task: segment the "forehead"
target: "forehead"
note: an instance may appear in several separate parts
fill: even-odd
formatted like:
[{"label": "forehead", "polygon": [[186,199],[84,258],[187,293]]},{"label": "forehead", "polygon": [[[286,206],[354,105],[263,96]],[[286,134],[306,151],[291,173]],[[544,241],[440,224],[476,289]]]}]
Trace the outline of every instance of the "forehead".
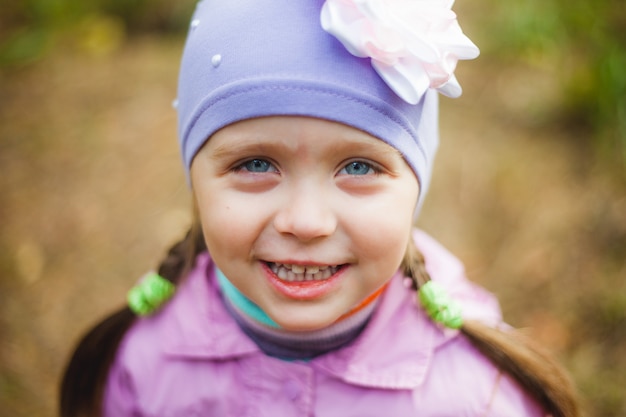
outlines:
[{"label": "forehead", "polygon": [[381,140],[363,131],[347,125],[323,119],[295,116],[274,116],[268,117],[249,119],[232,124],[218,131],[209,139],[205,145],[215,157],[223,156],[244,148],[265,147],[274,145],[279,146],[296,154],[317,148],[330,148],[338,151],[355,147],[362,149],[369,149],[375,152],[379,152],[400,155],[399,151]]}]

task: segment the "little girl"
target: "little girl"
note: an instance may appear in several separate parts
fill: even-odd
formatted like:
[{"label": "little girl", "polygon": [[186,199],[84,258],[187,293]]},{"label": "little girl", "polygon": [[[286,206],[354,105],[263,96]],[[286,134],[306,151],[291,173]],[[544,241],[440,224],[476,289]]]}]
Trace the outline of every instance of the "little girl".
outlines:
[{"label": "little girl", "polygon": [[474,59],[479,52],[458,26],[449,0],[203,0],[195,11],[182,59],[177,104],[180,146],[195,202],[194,224],[184,240],[174,246],[156,272],[147,274],[129,294],[129,306],[103,321],[83,339],[69,364],[62,384],[61,415],[122,417],[227,416],[578,416],[578,410],[568,379],[558,366],[502,321],[497,303],[490,294],[466,280],[461,263],[430,237],[411,228],[427,190],[438,140],[438,92],[456,98],[462,91],[453,74],[458,59]]}]

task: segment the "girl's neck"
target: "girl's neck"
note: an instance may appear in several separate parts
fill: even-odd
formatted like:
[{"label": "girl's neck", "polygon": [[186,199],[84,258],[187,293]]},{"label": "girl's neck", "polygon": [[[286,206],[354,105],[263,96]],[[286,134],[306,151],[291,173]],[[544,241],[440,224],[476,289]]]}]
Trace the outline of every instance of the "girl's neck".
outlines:
[{"label": "girl's neck", "polygon": [[220,270],[216,268],[216,274],[226,307],[240,327],[267,355],[287,360],[307,360],[333,350],[339,349],[353,341],[361,332],[366,325],[377,304],[377,300],[386,287],[385,285],[341,317],[333,324],[320,330],[303,332],[292,332],[283,329],[255,304],[240,292],[225,276]]}]

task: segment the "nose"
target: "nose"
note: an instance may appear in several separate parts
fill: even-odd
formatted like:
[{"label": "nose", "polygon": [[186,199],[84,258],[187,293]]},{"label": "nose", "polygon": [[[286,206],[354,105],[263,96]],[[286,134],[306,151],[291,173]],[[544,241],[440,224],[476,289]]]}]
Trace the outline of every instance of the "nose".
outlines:
[{"label": "nose", "polygon": [[329,197],[320,187],[313,187],[300,183],[292,186],[287,195],[284,203],[278,210],[274,218],[274,227],[279,233],[291,235],[302,241],[311,241],[315,239],[332,235],[335,231],[337,227],[337,219]]}]

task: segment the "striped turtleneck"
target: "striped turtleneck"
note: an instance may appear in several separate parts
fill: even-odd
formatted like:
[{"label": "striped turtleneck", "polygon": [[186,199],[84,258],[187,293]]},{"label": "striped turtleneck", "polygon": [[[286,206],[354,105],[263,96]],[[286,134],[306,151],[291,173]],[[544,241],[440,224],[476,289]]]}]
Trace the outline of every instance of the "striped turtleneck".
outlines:
[{"label": "striped turtleneck", "polygon": [[285,360],[308,360],[325,353],[345,346],[354,340],[366,326],[377,304],[378,297],[383,291],[385,287],[381,288],[337,321],[329,326],[315,331],[294,332],[283,329],[275,322],[259,307],[239,291],[226,277],[220,270],[216,268],[216,274],[226,308],[243,332],[254,341],[265,354]]}]

